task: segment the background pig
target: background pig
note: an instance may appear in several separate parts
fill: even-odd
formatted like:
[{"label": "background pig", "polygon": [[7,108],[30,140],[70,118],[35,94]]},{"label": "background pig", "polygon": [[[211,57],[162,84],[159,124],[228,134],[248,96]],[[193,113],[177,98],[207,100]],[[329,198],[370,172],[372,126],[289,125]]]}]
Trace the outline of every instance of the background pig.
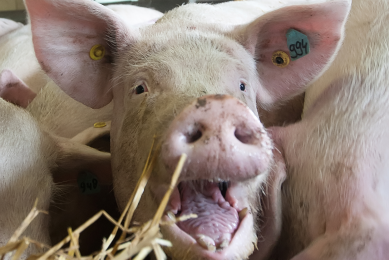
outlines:
[{"label": "background pig", "polygon": [[[105,128],[92,128],[95,122],[105,122],[111,118],[112,110],[111,104],[101,109],[94,110],[74,100],[64,93],[52,80],[35,95],[11,70],[4,70],[0,75],[0,97],[7,99],[22,107],[26,107],[26,111],[36,120],[42,130],[58,136],[75,139],[102,151],[109,152],[109,122]],[[113,197],[110,164],[105,163],[107,167],[94,164],[89,170],[96,178],[99,189],[94,192],[88,190],[90,194],[83,192],[78,183],[78,179],[85,173],[86,169],[80,169],[55,175],[53,180],[58,191],[51,198],[50,211],[50,237],[53,243],[57,243],[66,236],[68,227],[75,229],[103,208],[112,216],[118,216],[117,206]],[[83,233],[80,240],[81,252],[86,255],[101,248],[101,240],[93,239],[97,236],[103,237],[108,236],[113,228],[109,221],[102,219]],[[92,132],[92,137],[81,138],[80,131]],[[102,131],[101,135],[95,135],[97,131]],[[96,175],[96,170],[102,174]]]},{"label": "background pig", "polygon": [[308,96],[306,110],[302,122],[283,128],[275,129],[273,135],[283,152],[288,168],[287,179],[283,185],[282,200],[283,222],[281,238],[270,259],[291,259],[296,260],[319,259],[388,259],[388,253],[388,184],[388,146],[389,136],[386,129],[389,123],[388,112],[389,97],[388,86],[388,47],[389,34],[387,29],[389,5],[387,1],[368,1],[354,0],[346,26],[346,33],[344,43],[332,65],[311,87]]},{"label": "background pig", "polygon": [[18,23],[8,19],[2,18],[0,18],[0,37],[24,25],[20,24],[22,23]]},{"label": "background pig", "polygon": [[[110,154],[100,152],[71,140],[53,136],[41,130],[37,123],[26,111],[0,99],[0,119],[1,123],[0,130],[1,134],[0,139],[0,174],[1,178],[0,185],[0,195],[1,199],[0,208],[0,246],[5,245],[33,207],[35,199],[39,199],[38,208],[47,211],[53,193],[58,192],[54,184],[52,175],[65,175],[80,169],[86,169],[94,164],[109,164]],[[49,215],[40,214],[30,225],[22,235],[46,244],[50,245],[49,230]],[[30,254],[39,252],[39,250],[31,245],[23,255],[23,259]]]},{"label": "background pig", "polygon": [[[269,185],[268,194],[277,194],[283,171],[282,163],[274,166],[271,140],[258,118],[256,102],[265,107],[290,98],[301,92],[301,85],[306,85],[320,75],[337,52],[348,7],[345,2],[307,6],[286,7],[258,18],[263,12],[259,3],[247,1],[226,3],[219,5],[188,5],[172,10],[151,26],[140,28],[127,26],[112,11],[90,1],[55,1],[38,0],[26,2],[31,19],[35,52],[42,67],[64,91],[77,100],[96,109],[114,101],[111,143],[115,195],[120,208],[124,208],[144,165],[155,134],[156,144],[153,173],[134,219],[142,222],[151,218],[169,184],[171,176],[181,153],[188,153],[188,158],[179,181],[169,203],[165,220],[189,213],[197,213],[199,218],[163,228],[163,234],[175,245],[169,253],[174,259],[245,259],[252,251],[256,237],[254,224],[259,206],[259,191],[265,180]],[[275,52],[287,49],[285,34],[292,28],[303,32],[310,40],[310,54],[283,67],[287,60],[274,60]],[[274,213],[279,205],[274,205],[265,195],[261,203],[268,205],[261,217],[274,222]],[[277,238],[279,227],[274,227],[272,235],[260,249],[265,253]]]}]

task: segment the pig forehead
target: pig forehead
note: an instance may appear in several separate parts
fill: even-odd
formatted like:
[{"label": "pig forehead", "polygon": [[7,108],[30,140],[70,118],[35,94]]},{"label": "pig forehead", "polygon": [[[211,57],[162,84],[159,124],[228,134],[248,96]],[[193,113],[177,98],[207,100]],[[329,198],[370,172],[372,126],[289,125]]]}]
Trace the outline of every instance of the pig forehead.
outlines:
[{"label": "pig forehead", "polygon": [[177,72],[173,68],[180,68],[180,71],[185,70],[191,70],[193,74],[197,72],[202,73],[207,71],[222,75],[224,71],[231,73],[231,70],[236,70],[241,73],[244,72],[254,72],[255,66],[247,51],[239,44],[233,40],[221,34],[210,32],[204,32],[185,26],[176,30],[169,30],[165,32],[161,30],[155,30],[144,34],[142,38],[128,50],[127,57],[126,71],[130,71],[134,68],[145,67],[153,70],[153,68],[167,72]]}]

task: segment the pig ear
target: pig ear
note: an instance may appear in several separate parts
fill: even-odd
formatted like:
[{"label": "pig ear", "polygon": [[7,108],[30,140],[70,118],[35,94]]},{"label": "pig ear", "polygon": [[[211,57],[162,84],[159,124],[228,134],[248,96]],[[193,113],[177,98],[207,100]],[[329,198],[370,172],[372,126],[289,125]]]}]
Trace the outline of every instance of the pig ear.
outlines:
[{"label": "pig ear", "polygon": [[235,32],[246,49],[254,55],[257,62],[257,69],[262,89],[258,89],[257,100],[262,103],[268,104],[287,99],[304,91],[309,83],[321,75],[334,58],[342,42],[344,30],[344,25],[350,9],[350,3],[346,1],[339,1],[312,5],[305,5],[285,7],[262,16],[250,24],[237,28]]},{"label": "pig ear", "polygon": [[26,108],[31,101],[35,98],[36,94],[20,79],[10,70],[3,70],[0,74],[0,97],[9,102],[22,107]]},{"label": "pig ear", "polygon": [[91,0],[79,0],[75,1],[65,0],[25,0],[30,17],[33,35],[34,48],[40,65],[54,81],[69,95],[78,101],[93,108],[99,108],[109,103],[112,99],[112,77],[114,58],[114,54],[130,40],[127,29],[113,11]]}]

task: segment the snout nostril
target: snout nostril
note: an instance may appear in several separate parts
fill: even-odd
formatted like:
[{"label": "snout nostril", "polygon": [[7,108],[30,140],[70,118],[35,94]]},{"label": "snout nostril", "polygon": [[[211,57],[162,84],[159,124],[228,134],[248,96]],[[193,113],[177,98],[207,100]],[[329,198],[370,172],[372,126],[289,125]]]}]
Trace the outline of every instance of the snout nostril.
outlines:
[{"label": "snout nostril", "polygon": [[235,137],[241,142],[245,144],[249,144],[252,143],[253,135],[251,131],[242,131],[242,129],[239,129],[237,128],[234,133]]},{"label": "snout nostril", "polygon": [[187,136],[187,143],[193,143],[200,139],[202,136],[202,132],[198,129],[192,133],[188,133]]}]

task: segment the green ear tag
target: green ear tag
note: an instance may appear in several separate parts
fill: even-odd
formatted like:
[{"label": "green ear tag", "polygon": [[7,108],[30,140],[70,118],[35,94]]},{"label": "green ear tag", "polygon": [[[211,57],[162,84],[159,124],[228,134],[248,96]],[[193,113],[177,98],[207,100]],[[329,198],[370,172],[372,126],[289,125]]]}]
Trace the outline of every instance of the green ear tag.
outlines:
[{"label": "green ear tag", "polygon": [[86,194],[95,194],[100,192],[101,190],[99,185],[98,180],[94,174],[85,171],[80,174],[79,174],[77,182],[81,193]]},{"label": "green ear tag", "polygon": [[289,29],[287,33],[286,33],[288,49],[289,49],[290,53],[291,60],[294,61],[305,56],[306,55],[310,52],[310,46],[309,44],[308,37],[302,33],[299,32],[293,29]]}]

